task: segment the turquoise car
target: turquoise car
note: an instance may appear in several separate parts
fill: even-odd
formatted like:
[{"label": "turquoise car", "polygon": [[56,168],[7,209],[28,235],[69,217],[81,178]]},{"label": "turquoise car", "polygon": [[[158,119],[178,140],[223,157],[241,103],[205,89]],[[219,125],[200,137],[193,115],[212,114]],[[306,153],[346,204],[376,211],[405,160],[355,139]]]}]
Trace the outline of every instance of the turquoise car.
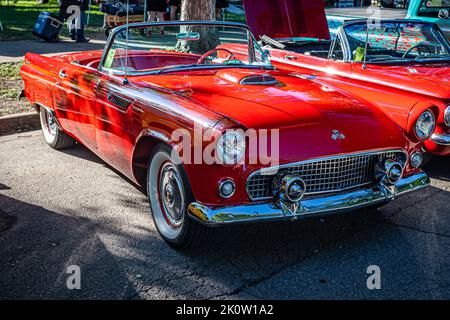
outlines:
[{"label": "turquoise car", "polygon": [[407,19],[413,19],[436,23],[444,33],[448,41],[450,41],[450,21],[449,17],[450,7],[450,0],[411,0],[407,14]]},{"label": "turquoise car", "polygon": [[[450,21],[449,17],[450,7],[450,0],[410,0],[410,4],[407,13],[406,19],[422,20],[423,21],[436,23],[444,33],[448,41],[450,41]],[[331,35],[336,33],[338,29],[345,21],[357,19],[364,19],[364,17],[350,16],[331,14],[327,14],[327,19]]]}]

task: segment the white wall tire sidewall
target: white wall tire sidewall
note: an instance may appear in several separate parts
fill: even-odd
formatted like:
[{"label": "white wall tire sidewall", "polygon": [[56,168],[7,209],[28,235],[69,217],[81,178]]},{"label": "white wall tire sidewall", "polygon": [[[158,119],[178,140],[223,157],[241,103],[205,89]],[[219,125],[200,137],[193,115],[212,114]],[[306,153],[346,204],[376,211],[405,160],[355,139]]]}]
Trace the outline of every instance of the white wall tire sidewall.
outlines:
[{"label": "white wall tire sidewall", "polygon": [[[182,223],[178,228],[174,228],[168,224],[164,216],[160,203],[161,203],[160,194],[158,188],[160,171],[163,165],[168,162],[173,162],[169,154],[162,150],[159,150],[153,157],[150,163],[148,178],[148,190],[153,219],[159,233],[166,239],[170,241],[176,241],[183,233],[183,231],[186,226],[186,214],[184,211],[184,218]],[[179,178],[182,179],[181,173],[175,165],[175,168]],[[184,194],[184,198],[186,200],[183,182],[181,180],[181,187]],[[185,208],[185,203],[183,207]]]},{"label": "white wall tire sidewall", "polygon": [[40,111],[40,120],[42,132],[45,140],[49,145],[51,145],[55,144],[57,138],[58,130],[58,128],[55,133],[56,134],[52,134],[49,130],[48,128],[47,115],[47,110],[41,106]]}]

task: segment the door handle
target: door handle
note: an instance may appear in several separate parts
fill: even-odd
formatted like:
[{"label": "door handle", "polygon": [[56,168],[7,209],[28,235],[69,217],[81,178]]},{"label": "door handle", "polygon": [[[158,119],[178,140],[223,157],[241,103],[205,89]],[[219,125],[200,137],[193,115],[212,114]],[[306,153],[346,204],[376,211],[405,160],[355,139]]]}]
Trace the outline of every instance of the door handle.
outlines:
[{"label": "door handle", "polygon": [[65,70],[63,69],[62,68],[59,72],[59,77],[62,78],[67,78],[67,74]]},{"label": "door handle", "polygon": [[284,58],[287,60],[295,60],[298,58],[296,56],[292,55],[286,55]]}]

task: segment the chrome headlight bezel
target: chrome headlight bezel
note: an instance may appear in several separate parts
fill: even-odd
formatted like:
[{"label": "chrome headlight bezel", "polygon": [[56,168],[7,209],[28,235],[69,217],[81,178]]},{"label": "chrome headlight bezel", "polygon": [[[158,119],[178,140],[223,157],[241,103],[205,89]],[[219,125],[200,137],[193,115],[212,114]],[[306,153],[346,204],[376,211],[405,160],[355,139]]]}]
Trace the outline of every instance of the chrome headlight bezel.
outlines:
[{"label": "chrome headlight bezel", "polygon": [[216,154],[218,161],[222,164],[236,164],[240,162],[244,156],[246,149],[246,145],[245,136],[238,130],[227,130],[222,134],[218,140],[216,147]]},{"label": "chrome headlight bezel", "polygon": [[[429,139],[435,130],[436,126],[436,118],[434,114],[431,110],[426,110],[420,115],[415,124],[414,128],[415,134],[420,140],[424,140]],[[433,125],[430,127],[428,132],[423,132],[423,128],[421,128],[421,123],[423,123],[423,121],[430,121],[426,119],[427,117],[433,121]]]},{"label": "chrome headlight bezel", "polygon": [[444,112],[444,122],[446,126],[450,127],[450,106],[449,104]]}]

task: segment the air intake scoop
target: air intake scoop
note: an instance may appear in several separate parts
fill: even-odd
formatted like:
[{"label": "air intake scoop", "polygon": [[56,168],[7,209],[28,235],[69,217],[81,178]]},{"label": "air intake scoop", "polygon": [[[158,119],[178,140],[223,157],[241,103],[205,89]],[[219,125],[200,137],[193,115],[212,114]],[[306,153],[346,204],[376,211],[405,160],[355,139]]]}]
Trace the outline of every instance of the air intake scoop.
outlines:
[{"label": "air intake scoop", "polygon": [[248,73],[248,72],[244,73],[238,72],[240,73],[233,72],[221,71],[216,74],[222,79],[234,83],[242,85],[251,85],[272,86],[276,85],[280,82],[276,78],[268,74],[259,73],[261,74]]},{"label": "air intake scoop", "polygon": [[239,83],[242,85],[263,85],[268,86],[275,85],[279,82],[272,76],[270,75],[251,75],[245,77],[241,79]]}]

